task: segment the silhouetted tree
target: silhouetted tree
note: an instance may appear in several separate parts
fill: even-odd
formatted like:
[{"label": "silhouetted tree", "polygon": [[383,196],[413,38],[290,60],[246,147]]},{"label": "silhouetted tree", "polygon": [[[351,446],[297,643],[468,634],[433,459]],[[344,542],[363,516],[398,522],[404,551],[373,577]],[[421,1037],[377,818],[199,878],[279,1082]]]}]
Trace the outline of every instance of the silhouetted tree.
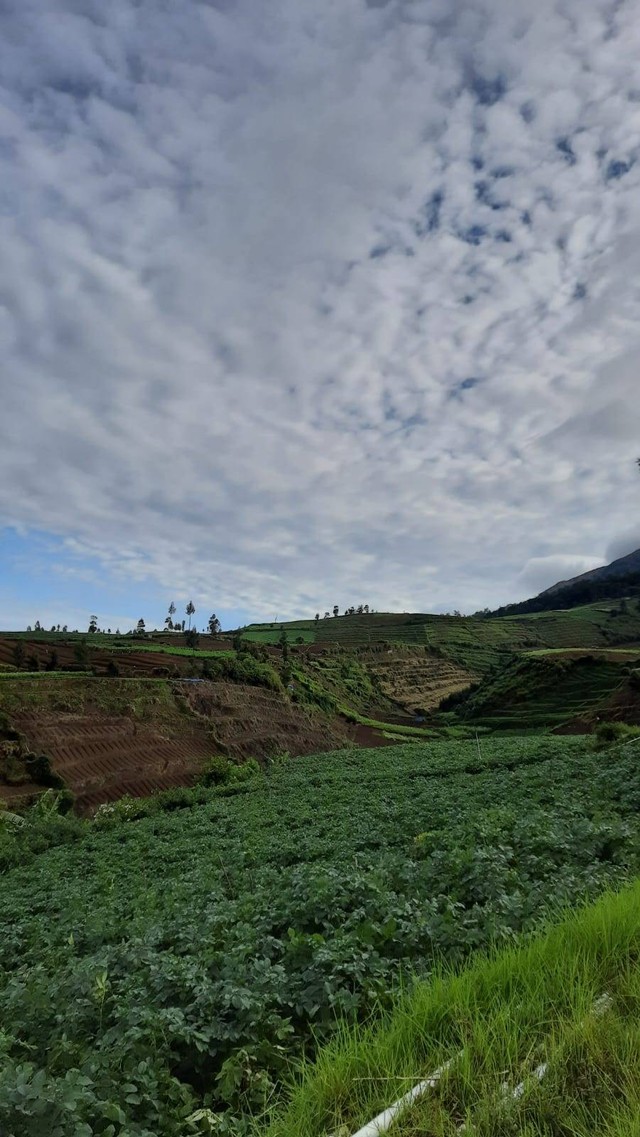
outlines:
[{"label": "silhouetted tree", "polygon": [[98,629],[98,623],[96,615],[91,615],[89,625],[88,632],[92,634],[96,633]]},{"label": "silhouetted tree", "polygon": [[145,633],[145,622],[143,618],[139,618],[136,628],[137,634],[141,634],[141,635]]},{"label": "silhouetted tree", "polygon": [[185,644],[193,649],[197,648],[199,640],[199,636],[196,628],[189,628],[185,634]]},{"label": "silhouetted tree", "polygon": [[212,636],[216,636],[220,633],[221,629],[221,625],[219,620],[215,614],[212,614],[208,621],[208,628],[209,632]]},{"label": "silhouetted tree", "polygon": [[338,605],[334,605],[333,610],[333,616],[338,618],[339,614],[339,607]]},{"label": "silhouetted tree", "polygon": [[185,611],[189,619],[189,630],[191,626],[191,618],[196,610],[194,605],[192,601],[190,600],[187,605]]},{"label": "silhouetted tree", "polygon": [[315,615],[315,620],[316,624],[318,623],[320,619],[320,615],[318,611]]},{"label": "silhouetted tree", "polygon": [[34,627],[34,630],[39,632],[40,630],[41,632],[41,625],[39,620],[36,620]]}]

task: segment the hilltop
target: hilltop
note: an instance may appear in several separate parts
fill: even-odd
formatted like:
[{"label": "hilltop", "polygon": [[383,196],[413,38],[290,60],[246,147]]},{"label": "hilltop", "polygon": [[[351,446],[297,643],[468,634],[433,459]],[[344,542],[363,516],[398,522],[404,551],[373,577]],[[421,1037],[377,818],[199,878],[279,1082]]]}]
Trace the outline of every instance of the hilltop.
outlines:
[{"label": "hilltop", "polygon": [[499,608],[491,615],[498,616],[521,614],[557,609],[567,609],[599,600],[621,599],[625,601],[633,597],[636,601],[640,596],[640,549],[633,552],[606,565],[586,572],[570,579],[559,581],[534,597],[527,600]]}]

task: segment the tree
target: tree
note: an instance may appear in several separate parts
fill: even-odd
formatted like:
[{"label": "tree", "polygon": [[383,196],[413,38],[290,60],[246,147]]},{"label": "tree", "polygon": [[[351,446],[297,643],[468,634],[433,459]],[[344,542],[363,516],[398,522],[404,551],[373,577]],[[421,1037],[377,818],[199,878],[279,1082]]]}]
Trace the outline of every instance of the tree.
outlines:
[{"label": "tree", "polygon": [[174,625],[173,622],[173,617],[176,611],[176,607],[173,601],[169,605],[168,611],[168,615],[165,620],[165,624],[169,630],[173,630]]},{"label": "tree", "polygon": [[34,627],[34,630],[39,632],[40,630],[41,632],[41,625],[39,620],[36,620]]},{"label": "tree", "polygon": [[63,633],[67,633],[68,628],[69,627],[65,624],[62,629]]},{"label": "tree", "polygon": [[187,605],[185,610],[187,615],[189,618],[189,630],[191,627],[191,618],[195,613],[196,609],[192,601],[190,600]]},{"label": "tree", "polygon": [[90,620],[88,631],[91,635],[92,634],[96,633],[98,629],[98,623],[96,615],[91,615]]},{"label": "tree", "polygon": [[24,651],[24,647],[21,641],[17,641],[13,650],[13,660],[16,670],[21,670],[24,664],[24,659],[25,655]]},{"label": "tree", "polygon": [[368,614],[369,612],[369,606],[368,604],[364,604],[363,606],[363,610],[365,614]]},{"label": "tree", "polygon": [[339,607],[338,605],[334,605],[333,610],[333,616],[338,618],[339,614]]},{"label": "tree", "polygon": [[315,615],[315,620],[316,624],[318,623],[320,619],[320,615],[318,611]]},{"label": "tree", "polygon": [[26,631],[29,633],[32,631],[31,625],[27,625]]},{"label": "tree", "polygon": [[140,618],[137,623],[137,629],[136,627],[137,634],[143,635],[145,632],[145,622],[143,618]]},{"label": "tree", "polygon": [[187,630],[185,634],[185,645],[194,649],[198,647],[199,637],[196,627]]},{"label": "tree", "polygon": [[330,617],[330,613],[329,611],[325,611],[324,616],[323,618],[326,619]]},{"label": "tree", "polygon": [[215,614],[212,614],[208,621],[208,626],[209,634],[213,636],[217,636],[221,630],[221,625],[219,620]]}]

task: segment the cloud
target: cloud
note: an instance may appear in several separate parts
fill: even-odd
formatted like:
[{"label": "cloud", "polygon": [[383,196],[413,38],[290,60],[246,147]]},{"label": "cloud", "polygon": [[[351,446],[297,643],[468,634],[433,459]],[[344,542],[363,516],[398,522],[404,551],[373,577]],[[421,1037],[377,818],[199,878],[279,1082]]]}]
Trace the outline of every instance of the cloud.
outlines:
[{"label": "cloud", "polygon": [[575,547],[596,561],[638,506],[633,466],[640,425],[637,390],[640,229],[638,26],[633,3],[545,0],[527,15],[506,0],[275,1],[266,8],[246,0],[161,5],[155,0],[29,0],[3,15],[0,103],[0,341],[5,359],[0,467],[0,521],[46,530],[99,563],[110,578],[152,581],[219,606],[296,614],[335,602],[406,608],[478,607],[517,598],[523,564],[547,563]]}]

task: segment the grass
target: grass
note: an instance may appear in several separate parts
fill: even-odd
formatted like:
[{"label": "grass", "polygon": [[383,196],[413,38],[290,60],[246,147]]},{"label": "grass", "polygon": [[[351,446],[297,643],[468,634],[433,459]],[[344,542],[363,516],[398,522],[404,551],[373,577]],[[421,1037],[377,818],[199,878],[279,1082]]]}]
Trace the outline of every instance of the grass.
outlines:
[{"label": "grass", "polygon": [[[640,882],[620,893],[607,895],[526,943],[484,955],[457,973],[441,971],[437,978],[408,990],[391,1013],[371,1028],[344,1026],[314,1063],[300,1068],[285,1108],[262,1133],[270,1137],[325,1137],[330,1133],[348,1136],[449,1059],[454,1061],[437,1086],[403,1114],[391,1129],[394,1137],[454,1137],[464,1123],[466,1133],[475,1137],[568,1137],[596,1133],[610,1137],[638,1137],[640,1109],[640,968]],[[533,1072],[544,1062],[548,1066],[541,1080]],[[611,1000],[607,1005],[598,1002],[605,993]]]}]

